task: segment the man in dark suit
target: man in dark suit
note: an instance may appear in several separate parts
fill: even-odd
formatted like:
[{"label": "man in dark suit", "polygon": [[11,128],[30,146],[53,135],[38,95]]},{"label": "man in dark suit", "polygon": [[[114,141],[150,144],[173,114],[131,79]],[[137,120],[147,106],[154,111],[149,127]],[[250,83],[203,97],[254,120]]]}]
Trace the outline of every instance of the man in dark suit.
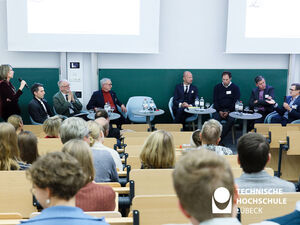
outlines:
[{"label": "man in dark suit", "polygon": [[290,89],[290,96],[286,96],[286,100],[283,104],[283,106],[279,107],[277,103],[276,103],[274,99],[268,100],[266,101],[270,104],[274,105],[274,108],[278,114],[272,117],[271,119],[271,123],[281,123],[284,127],[287,123],[291,123],[292,121],[300,119],[300,97],[299,99],[300,91],[300,83],[292,83]]},{"label": "man in dark suit", "polygon": [[249,104],[250,108],[252,109],[256,108],[258,110],[257,112],[261,114],[262,118],[256,120],[249,123],[249,129],[253,129],[254,123],[263,123],[265,118],[269,113],[273,112],[274,108],[272,104],[270,104],[265,100],[270,100],[275,98],[274,95],[274,88],[271,86],[266,85],[266,84],[265,80],[263,76],[258,76],[256,77],[255,78],[256,87],[252,90],[250,99]]},{"label": "man in dark suit", "polygon": [[38,123],[42,123],[49,117],[54,116],[54,114],[49,106],[47,102],[44,98],[45,93],[43,85],[39,83],[36,83],[32,85],[31,89],[32,95],[33,93],[33,98],[30,102],[28,106],[28,111],[31,117],[34,121]]},{"label": "man in dark suit", "polygon": [[58,86],[60,90],[60,91],[56,93],[53,97],[53,105],[55,109],[55,110],[58,114],[63,115],[68,117],[73,116],[81,112],[82,106],[81,102],[78,100],[74,92],[71,91],[70,87],[70,83],[66,80],[61,80],[58,82]]},{"label": "man in dark suit", "polygon": [[[120,114],[117,109],[117,105],[121,107],[122,112],[126,113],[127,111],[125,105],[121,103],[121,102],[117,97],[116,93],[110,89],[112,89],[112,83],[110,79],[108,78],[104,78],[100,80],[101,90],[97,91],[94,92],[89,101],[87,105],[87,110],[99,108],[97,107],[104,108],[105,103],[109,103],[114,112]],[[121,114],[121,118],[115,121],[119,128],[120,128],[121,124],[124,123],[125,119]]]},{"label": "man in dark suit", "polygon": [[184,110],[194,104],[196,98],[198,98],[198,90],[196,86],[192,85],[193,80],[193,76],[191,72],[186,70],[183,74],[183,83],[176,85],[173,98],[173,105],[172,109],[175,116],[175,122],[178,123],[182,123],[184,128],[186,118],[192,115],[187,113]]}]

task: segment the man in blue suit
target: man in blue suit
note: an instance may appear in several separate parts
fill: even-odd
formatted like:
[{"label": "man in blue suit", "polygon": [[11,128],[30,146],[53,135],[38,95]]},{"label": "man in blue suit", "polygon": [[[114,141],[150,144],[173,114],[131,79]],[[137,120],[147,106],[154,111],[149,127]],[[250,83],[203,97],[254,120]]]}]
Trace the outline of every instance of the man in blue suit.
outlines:
[{"label": "man in blue suit", "polygon": [[[112,89],[112,83],[110,79],[108,78],[104,78],[100,80],[101,90],[97,91],[94,92],[86,107],[88,110],[98,108],[98,107],[103,108],[106,103],[110,103],[111,108],[115,110],[112,112],[119,113],[117,109],[117,105],[121,107],[122,112],[127,112],[125,105],[121,103],[121,102],[117,97],[116,93],[110,89]],[[120,127],[121,125],[125,120],[125,119],[121,114],[121,118],[117,121],[116,120],[116,124]]]},{"label": "man in blue suit", "polygon": [[286,101],[284,102],[282,107],[279,107],[277,103],[273,99],[266,101],[270,104],[273,104],[275,109],[278,114],[272,117],[271,119],[271,123],[280,123],[284,126],[288,123],[290,123],[295,120],[300,119],[300,97],[299,99],[300,91],[300,83],[292,83],[290,89],[290,96],[287,96]]},{"label": "man in blue suit", "polygon": [[198,96],[198,90],[196,86],[192,85],[193,77],[192,73],[189,71],[185,71],[183,74],[183,83],[176,85],[173,98],[173,112],[175,116],[175,122],[178,123],[183,123],[183,129],[185,124],[185,120],[188,116],[192,115],[187,113],[183,110],[193,105],[195,101],[195,100]]}]

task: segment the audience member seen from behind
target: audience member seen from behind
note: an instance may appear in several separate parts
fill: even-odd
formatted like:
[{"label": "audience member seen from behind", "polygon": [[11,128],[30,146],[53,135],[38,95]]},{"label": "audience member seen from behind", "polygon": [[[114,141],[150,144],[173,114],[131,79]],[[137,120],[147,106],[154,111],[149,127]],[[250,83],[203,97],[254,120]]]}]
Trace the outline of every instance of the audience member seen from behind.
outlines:
[{"label": "audience member seen from behind", "polygon": [[113,129],[112,124],[109,123],[110,121],[107,111],[103,109],[98,109],[95,114],[95,120],[102,117],[106,119],[108,121],[109,125],[109,130],[107,135],[105,136],[109,137],[113,137],[117,139],[120,139],[121,135],[120,133],[120,129],[118,128],[114,128]]},{"label": "audience member seen from behind", "polygon": [[140,154],[140,159],[142,164],[141,168],[144,169],[162,169],[173,168],[175,164],[175,149],[174,144],[173,137],[169,132],[162,130],[158,130],[149,135],[145,141]]},{"label": "audience member seen from behind", "polygon": [[115,208],[115,193],[111,187],[97,184],[94,181],[95,173],[92,158],[91,151],[87,143],[81,140],[70,140],[63,146],[62,152],[67,153],[77,159],[82,168],[85,175],[86,175],[86,179],[84,183],[84,187],[81,188],[76,195],[76,206],[80,208],[84,211],[113,211]]},{"label": "audience member seen from behind", "polygon": [[[204,150],[202,151],[190,151],[177,162],[173,174],[173,182],[175,190],[179,199],[179,207],[185,216],[190,220],[193,225],[206,225],[210,224],[229,225],[236,225],[241,224],[236,217],[237,208],[236,205],[238,196],[237,189],[234,184],[234,178],[230,166],[224,157],[218,155],[213,152]],[[222,201],[218,201],[216,193],[222,193],[222,197],[228,195],[228,201],[221,205],[222,209],[229,207],[228,212],[213,213],[212,211],[216,205],[215,203],[219,203]]]},{"label": "audience member seen from behind", "polygon": [[7,122],[13,125],[15,129],[17,134],[19,134],[22,130],[23,132],[23,121],[21,116],[14,114],[15,115],[11,115],[8,119]]},{"label": "audience member seen from behind", "polygon": [[194,131],[191,137],[191,139],[190,144],[192,148],[196,148],[200,146],[201,146],[202,142],[201,144],[200,134],[201,130],[197,129],[199,130]]},{"label": "audience member seen from behind", "polygon": [[27,176],[31,181],[33,185],[32,192],[38,201],[42,206],[44,208],[40,215],[26,221],[22,221],[23,224],[33,224],[37,225],[60,224],[68,225],[95,224],[102,225],[107,224],[103,218],[95,218],[85,214],[80,208],[75,207],[75,195],[84,185],[87,179],[80,165],[76,159],[68,154],[61,152],[53,152],[41,157],[35,162],[32,165],[30,169],[26,171]]},{"label": "audience member seen from behind", "polygon": [[2,114],[2,118],[6,121],[10,115],[16,114],[20,115],[21,111],[18,104],[18,100],[20,96],[21,96],[23,92],[22,91],[26,84],[26,81],[22,80],[19,88],[17,91],[10,81],[14,77],[14,73],[13,69],[10,65],[6,64],[0,66],[0,96],[1,106],[0,117]]},{"label": "audience member seen from behind", "polygon": [[14,128],[11,124],[2,122],[0,125],[0,170],[18,170],[19,166],[16,160],[12,158],[11,157],[11,151],[12,151],[14,150],[12,149],[17,147],[17,145],[14,145],[15,141],[10,139],[14,139],[14,136],[11,134],[14,133],[16,138],[15,128],[14,130]]},{"label": "audience member seen from behind", "polygon": [[58,138],[59,136],[59,131],[62,121],[62,119],[58,116],[54,116],[45,120],[43,124],[43,130],[46,135],[45,138]]},{"label": "audience member seen from behind", "polygon": [[240,190],[241,189],[255,189],[260,188],[281,189],[282,192],[295,192],[295,184],[291,183],[274,176],[269,175],[264,169],[267,163],[271,157],[269,144],[266,139],[262,135],[255,133],[249,133],[242,136],[238,141],[237,147],[238,155],[238,161],[242,168],[244,172],[240,177],[235,180]]},{"label": "audience member seen from behind", "polygon": [[[117,182],[119,181],[115,163],[110,153],[104,151],[92,150],[93,161],[95,170],[95,182]],[[75,139],[82,140],[90,144],[89,132],[86,121],[81,118],[75,117],[71,117],[64,120],[60,128],[60,137],[63,144],[70,140]]]},{"label": "audience member seen from behind", "polygon": [[0,151],[2,159],[1,158],[2,162],[3,163],[7,165],[14,165],[16,161],[17,165],[17,167],[13,166],[12,169],[18,169],[23,170],[27,169],[30,165],[25,163],[21,161],[20,154],[18,144],[17,136],[14,126],[9,123],[2,122],[1,124],[0,122],[0,141],[1,151]]},{"label": "audience member seen from behind", "polygon": [[222,127],[222,126],[218,121],[214,119],[210,119],[209,121],[206,121],[202,127],[201,133],[200,134],[200,138],[202,143],[202,147],[204,147],[212,151],[215,151],[217,154],[222,155],[231,155],[233,154],[232,150],[226,147],[220,146],[218,145],[221,139]]},{"label": "audience member seen from behind", "polygon": [[89,133],[90,141],[90,145],[92,150],[103,150],[111,154],[112,157],[115,163],[116,167],[119,171],[122,171],[123,170],[123,166],[121,161],[119,153],[115,150],[107,147],[103,145],[104,137],[103,131],[101,130],[104,130],[101,125],[94,121],[88,121],[87,124],[90,134]]},{"label": "audience member seen from behind", "polygon": [[39,157],[37,143],[38,145],[38,141],[36,136],[30,131],[22,131],[18,136],[18,145],[20,152],[20,157],[22,161],[28,164],[31,164]]}]

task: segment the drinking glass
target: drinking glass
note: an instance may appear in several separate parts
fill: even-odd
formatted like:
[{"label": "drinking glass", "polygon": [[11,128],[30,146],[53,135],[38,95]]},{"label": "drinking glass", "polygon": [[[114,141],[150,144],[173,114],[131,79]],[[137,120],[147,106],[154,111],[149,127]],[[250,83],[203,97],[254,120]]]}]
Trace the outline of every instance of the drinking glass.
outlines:
[{"label": "drinking glass", "polygon": [[206,101],[205,106],[207,109],[210,107],[210,103],[208,102],[207,103]]}]

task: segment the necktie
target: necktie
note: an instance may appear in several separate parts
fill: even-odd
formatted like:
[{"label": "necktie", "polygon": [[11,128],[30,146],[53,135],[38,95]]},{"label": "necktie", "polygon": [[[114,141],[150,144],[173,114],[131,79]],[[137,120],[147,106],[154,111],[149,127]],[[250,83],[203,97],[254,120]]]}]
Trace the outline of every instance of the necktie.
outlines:
[{"label": "necktie", "polygon": [[183,93],[187,94],[188,92],[188,86],[185,86],[185,92]]},{"label": "necktie", "polygon": [[68,95],[65,95],[66,101],[68,101]]}]

